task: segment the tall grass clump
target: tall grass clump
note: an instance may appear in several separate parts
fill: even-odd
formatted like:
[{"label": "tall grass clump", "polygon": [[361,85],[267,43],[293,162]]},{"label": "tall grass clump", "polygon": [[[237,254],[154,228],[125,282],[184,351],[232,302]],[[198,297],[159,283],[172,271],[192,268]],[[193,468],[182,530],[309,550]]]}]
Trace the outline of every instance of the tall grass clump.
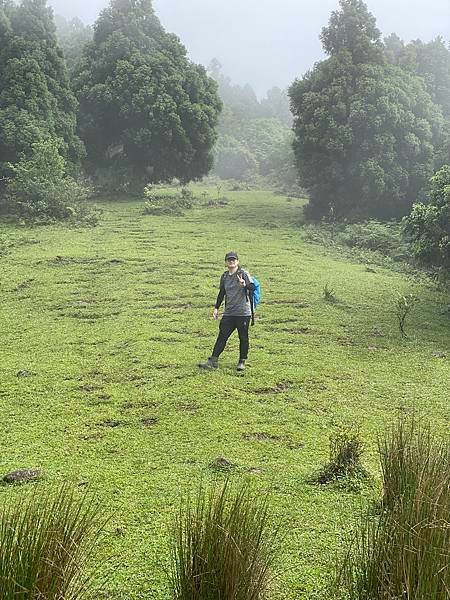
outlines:
[{"label": "tall grass clump", "polygon": [[378,443],[383,480],[383,494],[380,513],[377,517],[369,513],[363,518],[360,527],[346,556],[338,579],[340,585],[347,591],[349,600],[442,600],[450,598],[450,448],[448,440],[439,440],[433,436],[429,427],[412,420],[399,420]]},{"label": "tall grass clump", "polygon": [[311,482],[321,484],[336,483],[340,484],[349,489],[356,489],[361,481],[367,479],[369,475],[362,463],[362,456],[364,452],[365,445],[361,437],[359,430],[348,426],[340,426],[329,436],[329,461],[311,478]]},{"label": "tall grass clump", "polygon": [[266,598],[272,576],[275,542],[278,532],[269,529],[267,496],[261,498],[254,495],[247,483],[235,489],[227,480],[222,486],[215,485],[208,491],[202,487],[194,501],[190,500],[180,511],[173,531],[171,586],[175,600],[261,600]]},{"label": "tall grass clump", "polygon": [[85,494],[80,495],[65,485],[55,491],[42,495],[36,492],[26,499],[14,500],[3,506],[0,515],[0,599],[5,600],[78,600],[89,597],[92,590],[92,577],[87,574],[86,564],[94,549],[101,527],[98,523],[99,511],[99,504]]}]

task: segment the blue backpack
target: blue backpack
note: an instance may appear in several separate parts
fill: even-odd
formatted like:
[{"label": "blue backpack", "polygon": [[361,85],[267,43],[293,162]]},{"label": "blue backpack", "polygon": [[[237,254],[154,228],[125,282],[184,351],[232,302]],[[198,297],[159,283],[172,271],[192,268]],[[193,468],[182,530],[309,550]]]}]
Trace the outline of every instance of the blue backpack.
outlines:
[{"label": "blue backpack", "polygon": [[256,277],[252,276],[252,281],[255,287],[254,289],[250,294],[250,300],[252,316],[252,326],[255,322],[254,317],[254,312],[261,300],[261,286],[259,281]]},{"label": "blue backpack", "polygon": [[255,287],[251,295],[251,300],[253,305],[253,309],[256,309],[261,300],[261,286],[259,280],[255,277],[252,276],[253,283]]}]

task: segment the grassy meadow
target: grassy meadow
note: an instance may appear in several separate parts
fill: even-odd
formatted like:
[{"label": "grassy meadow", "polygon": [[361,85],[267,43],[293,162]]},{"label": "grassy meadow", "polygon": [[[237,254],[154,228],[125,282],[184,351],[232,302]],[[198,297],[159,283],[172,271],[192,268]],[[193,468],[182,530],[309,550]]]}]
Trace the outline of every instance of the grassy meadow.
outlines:
[{"label": "grassy meadow", "polygon": [[[68,481],[98,493],[111,517],[97,554],[98,578],[106,599],[170,599],[167,584],[171,524],[183,498],[196,491],[199,483],[226,476],[210,465],[218,456],[230,460],[232,479],[250,478],[255,488],[271,491],[272,519],[283,527],[272,599],[299,600],[329,597],[326,591],[345,534],[369,500],[379,495],[375,436],[400,414],[412,410],[431,420],[438,433],[448,426],[449,332],[448,297],[425,279],[347,258],[330,249],[303,241],[301,233],[302,202],[262,192],[225,192],[230,201],[226,206],[202,206],[186,212],[185,217],[144,215],[142,202],[126,199],[98,202],[103,212],[97,228],[73,229],[58,225],[33,228],[0,224],[0,236],[8,236],[10,250],[0,257],[0,474],[22,467],[42,468],[43,480],[30,485],[0,487],[1,500]],[[217,333],[217,322],[210,319],[227,250],[238,251],[242,265],[261,280],[263,296],[255,326],[251,328],[251,347],[246,374],[237,374],[238,336],[231,338],[217,372],[201,372],[196,364],[209,356]],[[364,464],[374,477],[357,492],[310,484],[309,479],[328,458],[328,437],[339,424],[357,426],[367,446]],[[400,335],[395,307],[397,294],[413,293],[418,299],[406,324],[407,340]],[[326,302],[322,295],[326,284],[335,292],[336,302]]]}]

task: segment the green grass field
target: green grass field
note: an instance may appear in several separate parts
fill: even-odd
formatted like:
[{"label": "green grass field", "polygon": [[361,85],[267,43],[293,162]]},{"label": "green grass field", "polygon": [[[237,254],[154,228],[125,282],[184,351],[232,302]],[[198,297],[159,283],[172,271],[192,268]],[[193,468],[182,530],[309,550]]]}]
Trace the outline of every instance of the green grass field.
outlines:
[{"label": "green grass field", "polygon": [[[104,211],[98,228],[72,229],[57,225],[33,229],[0,225],[0,232],[16,243],[0,260],[0,354],[1,474],[22,467],[41,467],[45,477],[36,484],[0,488],[1,500],[68,480],[97,491],[111,517],[97,557],[106,598],[169,600],[166,574],[169,564],[169,527],[183,497],[203,482],[225,476],[210,467],[211,460],[223,456],[233,463],[232,478],[250,477],[257,488],[271,490],[272,518],[283,523],[285,533],[280,550],[273,600],[327,598],[326,588],[345,533],[369,499],[377,496],[376,435],[403,411],[414,410],[432,421],[437,431],[444,431],[448,420],[449,359],[433,353],[449,353],[449,316],[442,309],[449,300],[426,281],[376,266],[372,268],[301,240],[301,202],[274,196],[271,192],[227,192],[228,206],[195,208],[182,217],[143,216],[142,203],[128,200],[98,203]],[[237,337],[230,341],[217,373],[200,372],[196,364],[210,354],[218,326],[211,318],[225,252],[232,249],[241,254],[242,264],[261,279],[263,296],[256,325],[251,329],[251,351],[245,376],[234,371],[238,355]],[[358,425],[367,444],[365,466],[373,473],[375,484],[355,493],[309,484],[308,479],[328,458],[328,437],[338,423]],[[396,293],[414,293],[419,299],[407,323],[408,339],[401,338],[395,313]],[[322,294],[326,283],[335,291],[337,303],[326,303]]]}]

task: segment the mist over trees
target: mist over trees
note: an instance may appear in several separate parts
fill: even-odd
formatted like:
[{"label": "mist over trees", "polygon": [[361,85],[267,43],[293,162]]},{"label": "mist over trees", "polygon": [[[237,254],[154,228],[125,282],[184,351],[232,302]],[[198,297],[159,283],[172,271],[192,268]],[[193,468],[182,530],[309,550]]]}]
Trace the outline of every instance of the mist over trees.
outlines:
[{"label": "mist over trees", "polygon": [[242,86],[233,84],[228,76],[223,74],[221,64],[215,58],[208,67],[208,72],[217,81],[219,94],[223,102],[223,108],[218,127],[219,137],[215,150],[215,163],[213,173],[221,178],[249,182],[262,181],[285,187],[291,187],[295,185],[297,177],[294,166],[294,158],[292,146],[293,137],[291,129],[292,117],[289,106],[289,101],[286,91],[273,87],[267,93],[266,97],[259,101],[251,85]]},{"label": "mist over trees", "polygon": [[[86,195],[73,180],[82,172],[97,189],[124,190],[142,189],[143,185],[180,179],[183,183],[199,179],[211,172],[216,177],[297,193],[299,183],[309,192],[308,216],[315,219],[361,220],[401,218],[413,209],[409,229],[416,241],[417,255],[425,259],[423,240],[439,229],[439,249],[448,235],[448,202],[436,200],[434,177],[440,168],[440,182],[450,161],[450,49],[441,36],[427,43],[417,40],[406,43],[394,33],[382,40],[373,15],[362,0],[341,0],[320,37],[328,58],[317,64],[286,91],[273,86],[261,100],[250,85],[236,85],[223,73],[220,63],[214,59],[206,70],[190,61],[178,37],[165,31],[153,9],[152,0],[111,0],[92,28],[75,19],[56,18],[44,0],[0,0],[0,197],[29,215],[51,212],[60,216],[70,214],[70,194]],[[436,247],[426,256],[441,256]]]},{"label": "mist over trees", "polygon": [[68,20],[56,14],[54,18],[56,27],[56,32],[59,45],[63,51],[69,73],[71,76],[80,59],[85,45],[93,39],[93,31],[92,27],[83,23],[79,18],[75,18]]},{"label": "mist over trees", "polygon": [[[340,0],[340,9],[332,13],[329,25],[322,30],[321,40],[329,58],[319,63],[302,79],[294,82],[289,91],[294,118],[295,141],[294,147],[302,182],[310,191],[309,216],[316,218],[327,216],[355,219],[374,217],[382,219],[400,217],[409,213],[412,205],[426,186],[436,164],[436,151],[442,142],[444,123],[441,107],[435,104],[423,78],[416,76],[407,70],[388,63],[375,19],[361,0]],[[395,55],[396,50],[391,47],[390,52]]]}]

